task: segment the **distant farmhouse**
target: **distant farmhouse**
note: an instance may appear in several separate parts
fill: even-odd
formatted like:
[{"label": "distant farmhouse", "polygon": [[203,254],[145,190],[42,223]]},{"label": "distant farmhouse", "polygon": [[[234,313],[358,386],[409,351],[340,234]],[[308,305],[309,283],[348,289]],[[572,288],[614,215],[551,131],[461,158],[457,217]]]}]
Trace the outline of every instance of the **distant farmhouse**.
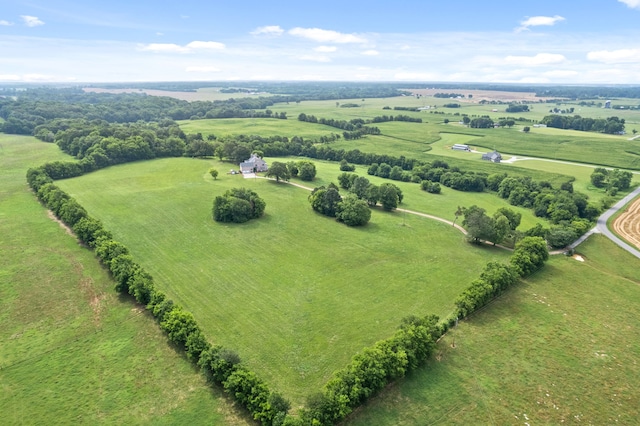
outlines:
[{"label": "distant farmhouse", "polygon": [[453,150],[466,151],[470,151],[470,147],[468,145],[462,144],[455,144],[450,148]]},{"label": "distant farmhouse", "polygon": [[264,172],[268,170],[268,167],[266,162],[255,154],[251,154],[251,157],[247,160],[241,163],[240,164],[240,172],[243,174],[247,173]]},{"label": "distant farmhouse", "polygon": [[482,155],[482,160],[493,161],[491,162],[497,163],[501,162],[502,158],[501,154],[494,150],[493,152],[486,153]]}]

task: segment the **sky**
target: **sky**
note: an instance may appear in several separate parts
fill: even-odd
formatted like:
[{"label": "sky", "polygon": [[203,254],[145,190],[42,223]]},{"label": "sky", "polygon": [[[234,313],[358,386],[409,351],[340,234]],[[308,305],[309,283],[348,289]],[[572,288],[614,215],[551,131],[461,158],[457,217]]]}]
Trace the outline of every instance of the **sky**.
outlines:
[{"label": "sky", "polygon": [[0,0],[0,82],[83,82],[300,80],[345,81],[535,83],[546,84],[640,84],[640,0],[520,1],[495,1],[367,0],[279,1],[163,0]]}]

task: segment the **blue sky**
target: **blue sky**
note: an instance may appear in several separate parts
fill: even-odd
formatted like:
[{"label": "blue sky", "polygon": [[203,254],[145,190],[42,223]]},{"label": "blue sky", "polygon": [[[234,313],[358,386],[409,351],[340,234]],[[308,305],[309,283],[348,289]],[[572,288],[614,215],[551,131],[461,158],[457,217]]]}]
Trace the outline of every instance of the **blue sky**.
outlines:
[{"label": "blue sky", "polygon": [[3,0],[0,6],[0,82],[71,82],[281,80],[402,81],[537,83],[550,84],[640,84],[640,0],[585,0],[578,2],[537,0],[533,2],[501,1],[484,2],[461,0],[456,2],[399,0],[296,2],[287,1],[231,1],[65,0]]}]

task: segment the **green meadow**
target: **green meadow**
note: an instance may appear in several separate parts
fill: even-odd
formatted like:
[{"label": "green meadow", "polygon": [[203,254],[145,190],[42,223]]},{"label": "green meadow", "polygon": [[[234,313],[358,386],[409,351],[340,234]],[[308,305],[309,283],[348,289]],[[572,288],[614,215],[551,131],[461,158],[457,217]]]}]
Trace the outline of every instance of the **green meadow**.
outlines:
[{"label": "green meadow", "polygon": [[58,223],[54,222],[29,190],[25,178],[26,169],[51,161],[70,159],[54,145],[42,143],[34,138],[0,134],[0,409],[3,424],[95,424],[99,423],[120,424],[181,424],[195,422],[247,424],[244,414],[237,412],[219,391],[212,391],[203,378],[180,353],[172,348],[152,317],[130,300],[118,297],[113,288],[113,281],[88,249],[81,247]]},{"label": "green meadow", "polygon": [[640,374],[640,366],[637,361],[640,351],[637,333],[640,324],[636,309],[640,301],[640,274],[637,267],[638,260],[600,235],[594,235],[577,249],[585,262],[562,256],[553,256],[545,267],[451,331],[439,343],[436,355],[423,369],[389,387],[346,421],[347,425],[501,424],[635,424],[640,415],[640,394],[635,383]]},{"label": "green meadow", "polygon": [[[115,166],[56,183],[101,221],[155,279],[156,286],[195,316],[211,342],[230,348],[271,387],[291,400],[294,412],[359,350],[391,335],[404,316],[433,313],[445,318],[453,309],[453,300],[490,260],[507,261],[510,251],[469,245],[453,226],[407,213],[375,210],[367,227],[350,228],[313,212],[307,200],[308,190],[291,185],[224,173],[237,165],[210,159],[170,158]],[[49,217],[25,184],[26,169],[50,161],[71,159],[55,147],[32,138],[0,134],[0,411],[6,424],[78,423],[253,424],[216,388],[212,389],[178,349],[171,347],[151,316],[129,298],[117,296],[112,280],[91,253]],[[640,300],[640,277],[636,259],[597,234],[577,248],[584,261],[554,255],[548,265],[460,324],[439,342],[436,356],[408,377],[392,384],[343,422],[350,425],[634,423],[639,416],[640,396],[634,382],[640,376],[637,307]],[[249,135],[315,138],[342,130],[296,120],[299,113],[343,120],[400,114],[423,118],[423,123],[391,122],[375,124],[383,135],[331,143],[332,148],[410,157],[424,161],[443,160],[462,169],[490,173],[502,172],[551,182],[555,186],[574,178],[574,188],[596,201],[606,195],[590,184],[591,167],[536,160],[497,164],[481,161],[480,154],[452,151],[450,145],[463,142],[480,151],[499,150],[507,160],[512,154],[640,170],[640,140],[629,141],[633,127],[640,129],[640,113],[574,105],[578,114],[599,118],[615,115],[626,118],[628,135],[617,136],[539,128],[523,133],[521,121],[511,129],[469,129],[457,123],[461,114],[506,117],[505,106],[464,103],[460,109],[443,108],[448,99],[406,96],[394,98],[290,102],[270,106],[273,113],[287,112],[288,120],[266,119],[189,120],[179,123],[184,132],[218,136]],[[481,205],[490,214],[504,206],[522,213],[521,231],[543,222],[529,210],[515,207],[491,193],[466,193],[443,187],[440,195],[424,193],[418,184],[393,181],[405,193],[402,208],[453,220],[457,206]],[[265,217],[240,225],[215,223],[211,214],[212,200],[229,188],[243,186],[254,190],[267,202]],[[336,182],[340,171],[337,163],[313,160],[318,172],[314,182],[291,181],[310,187]],[[557,105],[540,103],[529,113],[510,114],[538,121]],[[383,110],[385,106],[419,107],[436,104],[436,113]],[[376,184],[390,181],[367,175],[367,167],[358,165],[355,172]],[[212,166],[221,172],[216,181],[207,172]],[[297,160],[293,158],[266,158],[267,162]],[[340,108],[345,103],[359,104],[357,108]]]},{"label": "green meadow", "polygon": [[[307,201],[308,191],[288,184],[224,174],[214,181],[206,172],[212,165],[224,171],[230,166],[226,163],[182,158],[157,160],[111,167],[82,177],[58,182],[60,186],[100,219],[154,277],[158,286],[194,315],[212,341],[237,350],[243,360],[271,384],[299,405],[310,392],[317,390],[360,349],[390,335],[404,316],[431,313],[444,317],[452,311],[454,299],[489,259],[507,259],[510,253],[496,248],[469,246],[461,233],[449,225],[409,214],[374,211],[371,221],[365,228],[350,228],[312,211]],[[215,223],[211,216],[212,200],[227,189],[240,186],[255,190],[267,203],[265,218],[241,225]],[[416,200],[405,207],[418,209],[430,203]],[[455,202],[448,201],[449,216],[453,216]],[[320,167],[320,176],[328,166],[338,172],[337,164]]]}]

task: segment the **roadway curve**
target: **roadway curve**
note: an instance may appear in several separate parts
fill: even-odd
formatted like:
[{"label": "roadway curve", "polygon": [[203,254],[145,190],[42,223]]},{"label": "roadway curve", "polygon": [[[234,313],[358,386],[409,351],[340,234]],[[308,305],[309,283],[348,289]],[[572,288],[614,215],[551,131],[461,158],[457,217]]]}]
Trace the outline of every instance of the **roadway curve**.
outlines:
[{"label": "roadway curve", "polygon": [[[600,216],[597,221],[596,227],[588,233],[589,235],[594,232],[602,233],[620,247],[637,257],[640,258],[640,250],[637,249],[621,239],[612,232],[607,226],[608,220],[617,212],[636,197],[640,195],[640,186],[639,186],[609,209]],[[578,240],[576,243],[572,244],[572,248],[573,248],[583,241]]]}]

